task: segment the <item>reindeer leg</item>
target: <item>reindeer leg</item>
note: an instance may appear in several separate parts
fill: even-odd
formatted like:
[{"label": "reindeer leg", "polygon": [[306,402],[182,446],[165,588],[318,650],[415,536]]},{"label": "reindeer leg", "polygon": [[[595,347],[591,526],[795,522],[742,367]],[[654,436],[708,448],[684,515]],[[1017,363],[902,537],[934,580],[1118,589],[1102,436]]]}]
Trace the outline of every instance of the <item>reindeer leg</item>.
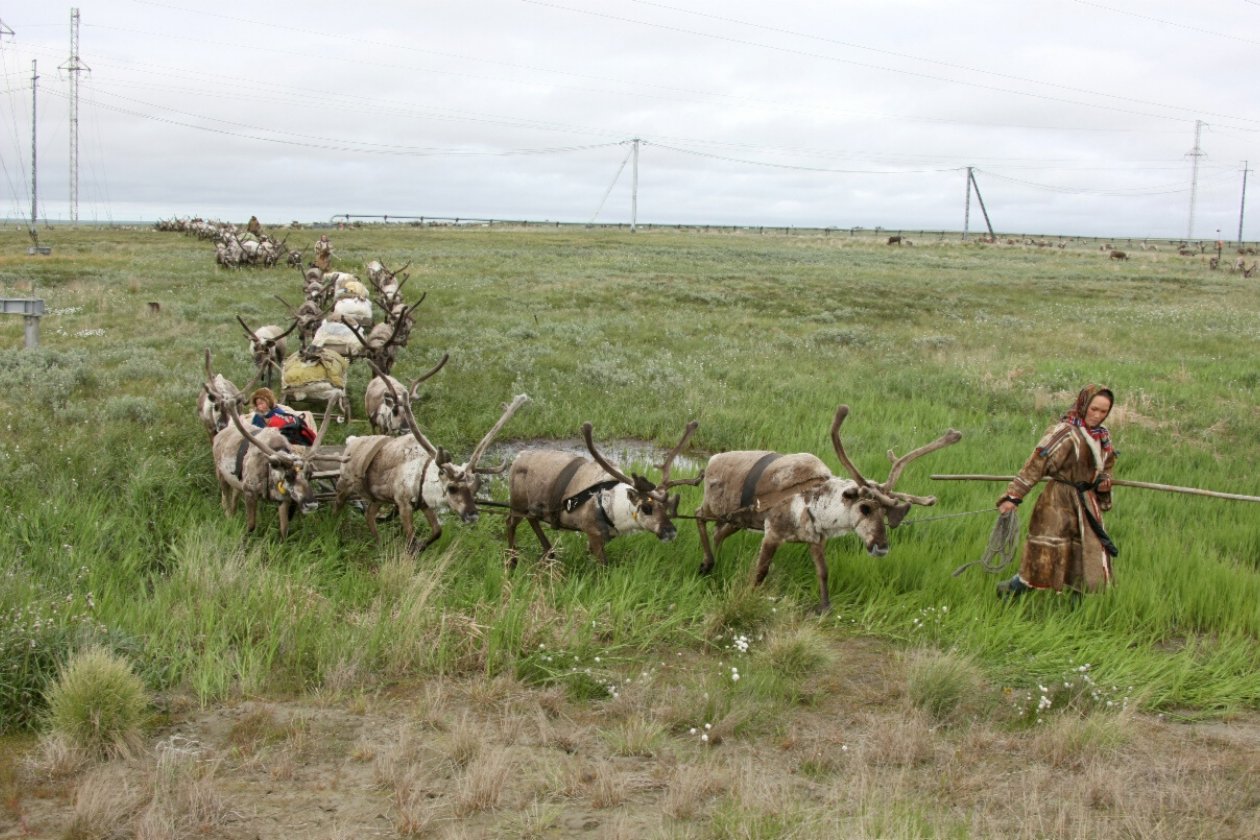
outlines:
[{"label": "reindeer leg", "polygon": [[817,577],[820,589],[820,602],[815,611],[820,615],[829,612],[831,608],[829,597],[828,572],[825,554],[825,541],[821,540],[810,544],[810,550],[816,569]]},{"label": "reindeer leg", "polygon": [[588,534],[588,546],[592,555],[595,556],[601,565],[607,567],[608,561],[605,552],[606,537],[600,532],[598,532]]},{"label": "reindeer leg", "polygon": [[715,554],[720,552],[722,544],[729,536],[742,529],[738,526],[730,523],[721,525],[715,532],[714,537],[714,550]]},{"label": "reindeer leg", "polygon": [[286,539],[290,520],[290,515],[291,501],[286,499],[280,503],[278,509],[280,536],[282,541]]},{"label": "reindeer leg", "polygon": [[422,510],[428,522],[431,531],[430,536],[417,547],[410,549],[413,555],[423,551],[439,539],[442,533],[442,528],[436,512],[433,508],[425,507]]},{"label": "reindeer leg", "polygon": [[[376,525],[376,519],[381,503],[377,501],[371,501],[366,505],[364,513],[369,530],[375,540],[379,545],[380,537]],[[406,527],[410,527],[410,517],[409,512],[404,521]]]},{"label": "reindeer leg", "polygon": [[247,521],[247,532],[252,533],[255,529],[257,522],[257,498],[251,494],[246,494],[245,502]]},{"label": "reindeer leg", "polygon": [[708,521],[697,517],[696,522],[698,528],[703,555],[703,559],[699,569],[699,574],[704,575],[711,573],[715,562],[715,557],[710,545],[708,533]]},{"label": "reindeer leg", "polygon": [[510,572],[516,568],[519,557],[519,553],[516,547],[515,541],[517,528],[523,517],[515,513],[509,513],[506,520],[505,527],[505,533],[508,549],[508,568]]},{"label": "reindeer leg", "polygon": [[761,585],[768,573],[771,561],[782,541],[767,531],[760,548],[754,581],[754,585]]},{"label": "reindeer leg", "polygon": [[546,536],[539,521],[530,517],[528,520],[542,547],[543,551],[543,559],[551,559],[552,555],[552,545]]}]

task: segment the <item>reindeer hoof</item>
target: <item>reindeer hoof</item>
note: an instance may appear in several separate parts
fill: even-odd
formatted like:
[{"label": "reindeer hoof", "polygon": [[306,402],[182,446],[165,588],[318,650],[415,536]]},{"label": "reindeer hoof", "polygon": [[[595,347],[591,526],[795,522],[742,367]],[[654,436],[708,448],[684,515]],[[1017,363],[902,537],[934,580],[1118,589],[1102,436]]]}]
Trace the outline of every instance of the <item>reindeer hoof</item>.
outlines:
[{"label": "reindeer hoof", "polygon": [[701,564],[698,569],[698,574],[702,576],[707,576],[711,574],[713,570],[712,564]]},{"label": "reindeer hoof", "polygon": [[831,612],[831,606],[828,602],[827,604],[818,604],[813,610],[814,614],[821,617]]}]

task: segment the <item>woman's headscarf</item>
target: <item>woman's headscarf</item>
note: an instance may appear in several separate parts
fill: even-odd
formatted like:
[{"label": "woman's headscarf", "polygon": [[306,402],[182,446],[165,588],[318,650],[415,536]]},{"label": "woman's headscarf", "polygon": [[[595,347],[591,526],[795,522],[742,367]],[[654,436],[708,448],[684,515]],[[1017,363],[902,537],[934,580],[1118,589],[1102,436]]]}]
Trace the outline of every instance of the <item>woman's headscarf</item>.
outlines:
[{"label": "woman's headscarf", "polygon": [[1101,424],[1095,428],[1091,429],[1084,422],[1088,408],[1094,398],[1101,394],[1107,397],[1114,408],[1114,393],[1107,387],[1091,383],[1080,391],[1072,408],[1063,416],[1063,420],[1086,431],[1090,436],[1099,442],[1104,454],[1112,452],[1113,448],[1111,443],[1109,430]]}]

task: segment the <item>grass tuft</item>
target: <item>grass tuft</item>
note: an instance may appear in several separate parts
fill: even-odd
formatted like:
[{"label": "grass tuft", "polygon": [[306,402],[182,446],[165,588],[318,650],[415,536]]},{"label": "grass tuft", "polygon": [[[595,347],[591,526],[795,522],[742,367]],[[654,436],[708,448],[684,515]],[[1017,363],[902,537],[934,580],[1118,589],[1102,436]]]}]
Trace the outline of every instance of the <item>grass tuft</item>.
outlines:
[{"label": "grass tuft", "polygon": [[144,684],[133,672],[128,662],[104,648],[94,647],[73,655],[48,693],[48,720],[51,730],[91,754],[100,756],[125,755],[133,750],[139,739],[149,700]]}]

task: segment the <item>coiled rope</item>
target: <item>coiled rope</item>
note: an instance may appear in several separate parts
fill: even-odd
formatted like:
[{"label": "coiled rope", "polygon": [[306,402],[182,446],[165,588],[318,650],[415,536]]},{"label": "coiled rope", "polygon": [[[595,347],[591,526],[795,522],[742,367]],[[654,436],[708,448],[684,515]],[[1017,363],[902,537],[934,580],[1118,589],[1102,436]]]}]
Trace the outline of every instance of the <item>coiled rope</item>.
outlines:
[{"label": "coiled rope", "polygon": [[1016,509],[1009,512],[1000,514],[990,537],[983,556],[980,560],[964,564],[954,571],[951,576],[956,577],[972,566],[978,565],[988,574],[1000,574],[1014,560],[1018,543],[1019,528],[1018,515]]}]

